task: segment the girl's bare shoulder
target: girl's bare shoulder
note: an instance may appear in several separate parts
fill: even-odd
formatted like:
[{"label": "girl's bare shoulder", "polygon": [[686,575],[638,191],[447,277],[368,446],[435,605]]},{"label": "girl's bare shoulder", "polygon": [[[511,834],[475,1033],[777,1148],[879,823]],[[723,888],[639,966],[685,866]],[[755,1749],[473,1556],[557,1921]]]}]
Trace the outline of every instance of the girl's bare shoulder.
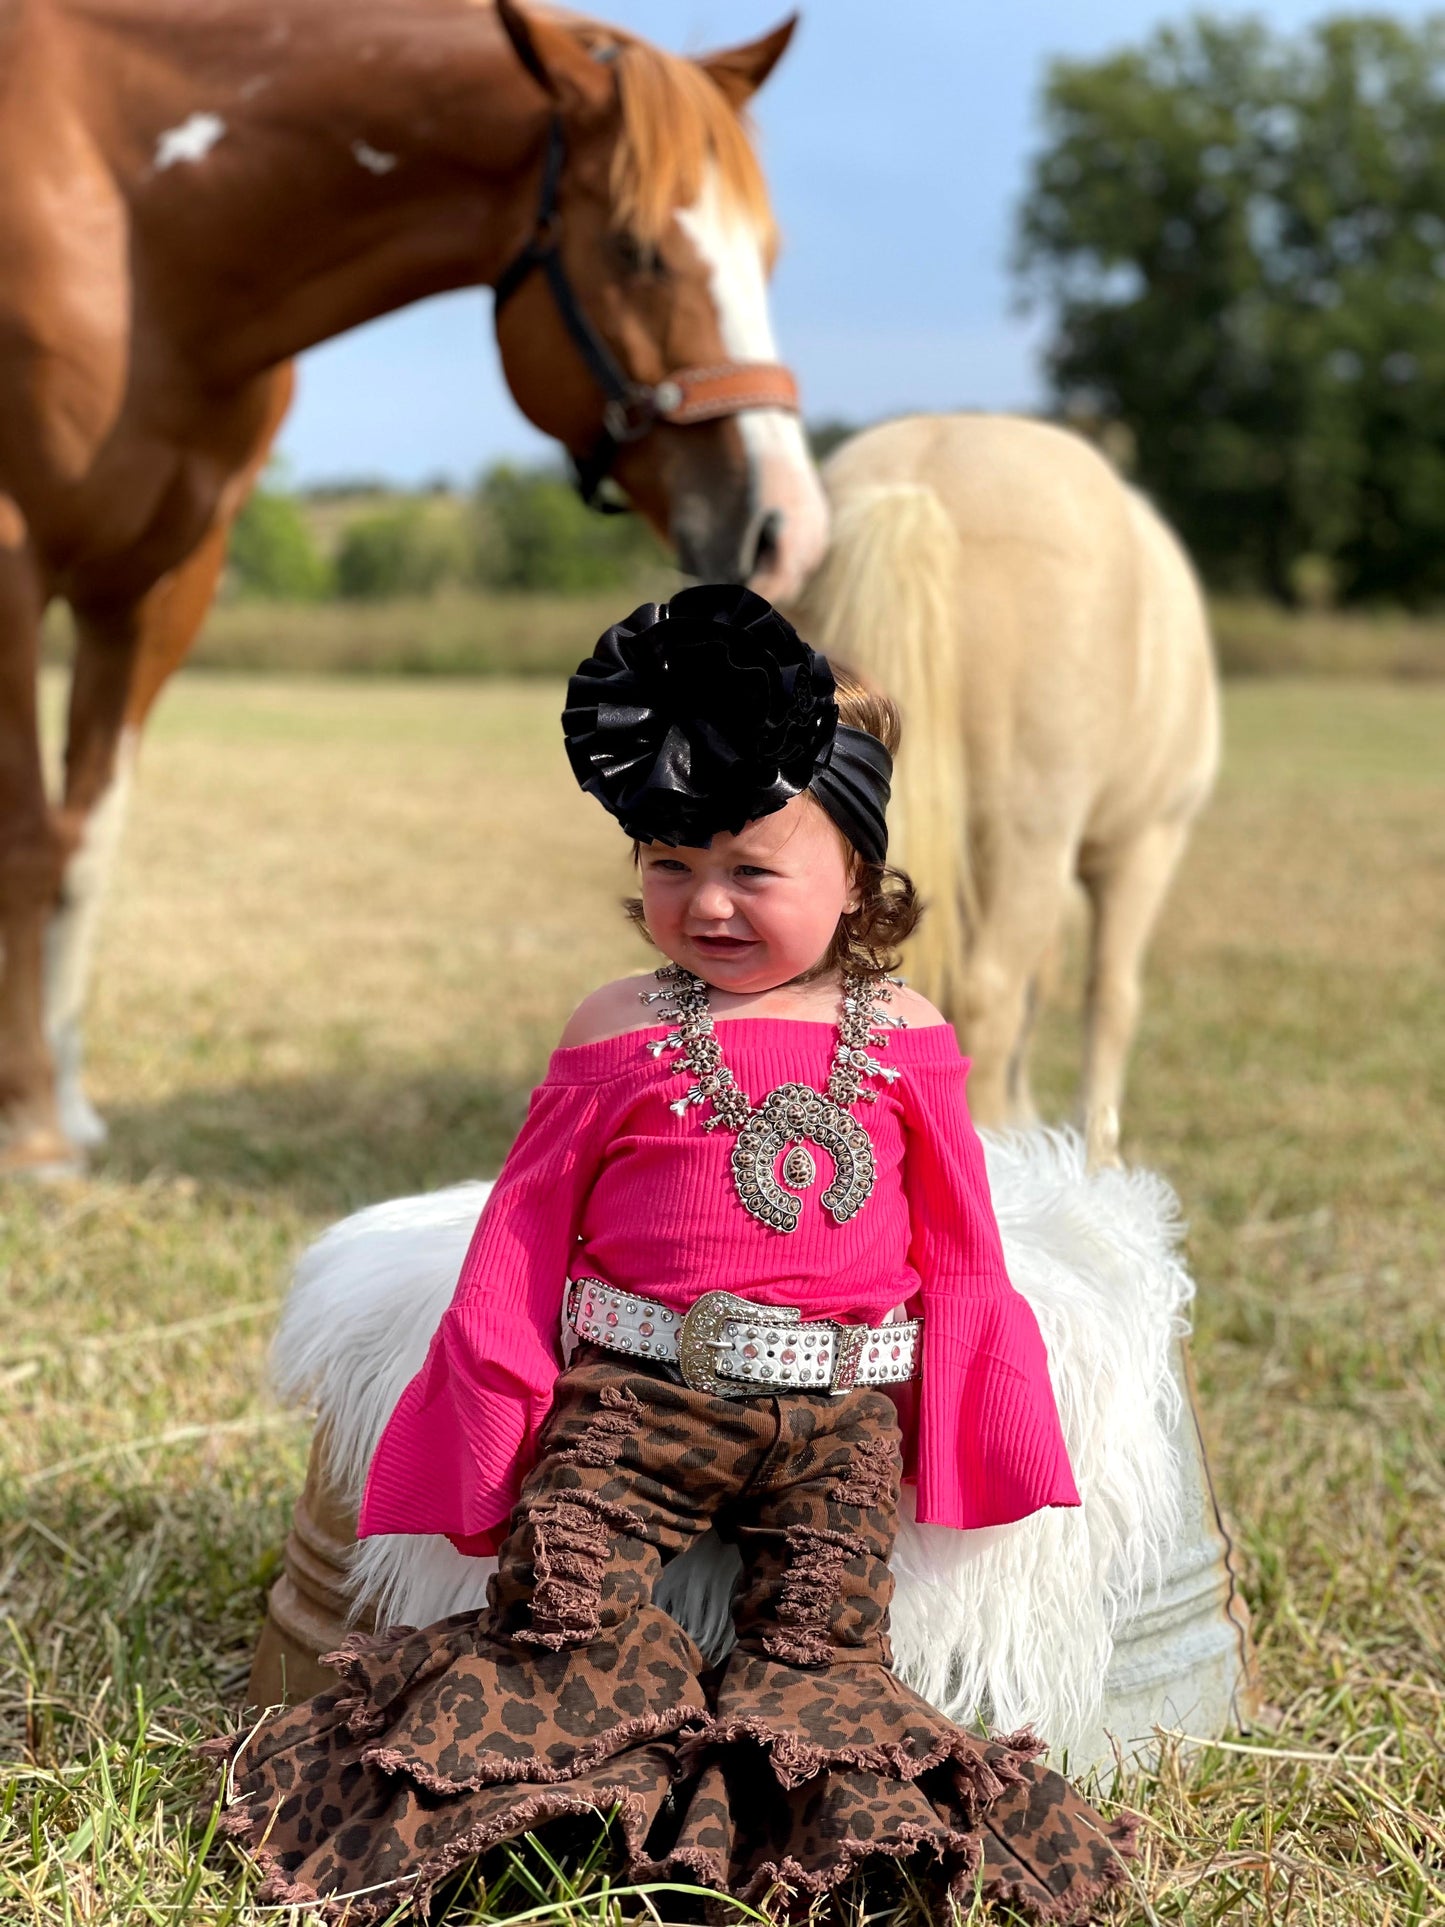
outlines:
[{"label": "girl's bare shoulder", "polygon": [[659,1023],[655,1006],[643,1005],[639,994],[658,989],[654,974],[647,973],[620,979],[599,988],[584,998],[571,1015],[560,1039],[560,1049],[581,1046],[632,1031],[653,1027]]},{"label": "girl's bare shoulder", "polygon": [[889,1008],[895,1014],[904,1018],[909,1029],[929,1028],[945,1025],[947,1020],[924,996],[905,985],[893,988]]}]

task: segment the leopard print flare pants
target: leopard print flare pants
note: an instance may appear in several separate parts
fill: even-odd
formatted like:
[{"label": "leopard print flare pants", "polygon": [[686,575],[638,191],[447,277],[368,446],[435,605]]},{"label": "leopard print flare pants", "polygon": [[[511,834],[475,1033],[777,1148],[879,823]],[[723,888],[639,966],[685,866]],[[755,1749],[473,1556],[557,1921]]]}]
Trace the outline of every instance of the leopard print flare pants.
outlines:
[{"label": "leopard print flare pants", "polygon": [[[347,1923],[382,1919],[409,1897],[421,1912],[437,1882],[502,1841],[579,1815],[611,1815],[620,1873],[635,1880],[672,1880],[724,1891],[785,1918],[863,1870],[899,1863],[965,1902],[977,1891],[1044,1921],[1087,1922],[1123,1876],[1133,1823],[1104,1821],[1061,1777],[1041,1766],[1029,1735],[984,1742],[955,1727],[891,1672],[887,1614],[901,1465],[895,1407],[881,1391],[726,1400],[684,1387],[665,1370],[584,1345],[560,1380],[535,1467],[524,1482],[484,1612],[352,1640],[332,1660],[344,1684],[230,1741],[224,1830],[245,1845],[267,1873],[261,1899],[310,1906]],[[737,1646],[716,1672],[652,1596],[662,1565],[713,1525],[740,1547],[745,1572],[733,1609]]]}]

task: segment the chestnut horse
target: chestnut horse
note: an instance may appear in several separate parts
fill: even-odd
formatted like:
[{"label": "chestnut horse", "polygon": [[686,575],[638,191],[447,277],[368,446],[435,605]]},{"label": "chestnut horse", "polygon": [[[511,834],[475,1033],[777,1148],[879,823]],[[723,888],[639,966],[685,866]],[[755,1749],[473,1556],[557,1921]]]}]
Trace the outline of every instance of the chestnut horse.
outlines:
[{"label": "chestnut horse", "polygon": [[[446,288],[493,285],[502,368],[523,413],[571,452],[588,493],[609,473],[692,573],[786,595],[814,566],[826,541],[826,510],[771,334],[764,286],[774,237],[765,187],[740,115],[789,42],[792,20],[757,42],[692,63],[592,21],[471,0],[0,0],[0,1146],[4,1169],[64,1167],[104,1131],[79,1088],[79,1025],[93,925],[136,733],[208,610],[232,522],[287,407],[291,356],[359,323]],[[48,803],[37,737],[36,684],[41,616],[53,597],[70,602],[77,633],[61,802]]]}]

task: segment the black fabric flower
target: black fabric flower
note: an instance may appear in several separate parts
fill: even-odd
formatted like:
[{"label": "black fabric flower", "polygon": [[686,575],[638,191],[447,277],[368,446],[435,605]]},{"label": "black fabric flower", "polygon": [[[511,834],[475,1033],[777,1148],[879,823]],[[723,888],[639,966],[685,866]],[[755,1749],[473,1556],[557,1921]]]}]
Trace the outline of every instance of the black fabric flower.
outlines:
[{"label": "black fabric flower", "polygon": [[629,834],[643,841],[705,848],[715,834],[738,832],[746,822],[773,813],[806,788],[834,741],[838,718],[831,668],[766,600],[738,585],[703,585],[679,591],[667,604],[647,603],[607,631],[569,683],[563,727],[569,759],[580,786],[599,800]]}]

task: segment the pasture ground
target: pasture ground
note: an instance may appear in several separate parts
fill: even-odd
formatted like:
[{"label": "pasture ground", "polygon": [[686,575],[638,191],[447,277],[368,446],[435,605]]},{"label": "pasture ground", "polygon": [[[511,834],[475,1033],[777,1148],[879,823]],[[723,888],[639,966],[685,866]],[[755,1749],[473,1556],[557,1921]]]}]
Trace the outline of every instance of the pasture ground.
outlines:
[{"label": "pasture ground", "polygon": [[[684,580],[662,568],[641,572],[631,587],[563,595],[445,587],[432,595],[371,602],[284,604],[253,598],[226,599],[214,606],[190,660],[199,669],[291,675],[566,676],[594,637],[627,605],[671,594]],[[1417,680],[1445,680],[1445,616],[1391,611],[1297,611],[1259,600],[1219,598],[1210,604],[1219,661],[1226,676],[1396,677]],[[69,657],[69,614],[57,603],[47,615],[46,656],[57,663]]]},{"label": "pasture ground", "polygon": [[[0,1347],[0,1916],[5,1923],[259,1922],[244,1876],[225,1853],[202,1858],[207,1832],[189,1740],[221,1730],[244,1675],[307,1446],[305,1424],[274,1409],[263,1390],[265,1348],[288,1256],[324,1222],[361,1203],[495,1169],[567,1008],[587,987],[643,957],[612,905],[626,886],[621,838],[569,784],[557,746],[555,683],[323,682],[214,675],[182,678],[149,738],[93,1016],[93,1086],[114,1134],[91,1179],[0,1195],[0,1257],[9,1311]],[[1220,1482],[1244,1549],[1271,1728],[1114,1790],[1153,1818],[1128,1920],[1394,1926],[1445,1920],[1445,1201],[1445,758],[1445,689],[1400,684],[1251,682],[1228,692],[1228,769],[1156,939],[1126,1127],[1130,1154],[1167,1172],[1183,1196],[1200,1294],[1196,1353]],[[1051,1111],[1066,1106],[1077,1036],[1072,974],[1043,1030],[1039,1084]],[[515,1868],[475,1906],[490,1919],[546,1904],[547,1879]],[[608,1919],[595,1887],[566,1917]]]}]

